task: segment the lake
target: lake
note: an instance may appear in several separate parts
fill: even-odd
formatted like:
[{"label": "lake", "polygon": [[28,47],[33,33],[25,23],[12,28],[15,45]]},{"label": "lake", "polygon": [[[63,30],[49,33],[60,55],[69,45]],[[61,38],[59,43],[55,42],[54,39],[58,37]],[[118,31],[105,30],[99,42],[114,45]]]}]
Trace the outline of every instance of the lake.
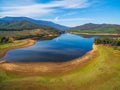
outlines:
[{"label": "lake", "polygon": [[8,51],[4,57],[0,59],[2,60],[6,60],[14,62],[61,62],[70,60],[83,56],[84,54],[92,49],[92,47],[94,40],[95,37],[83,37],[82,35],[78,35],[66,33],[67,34],[63,34],[53,39],[49,40],[38,40],[35,45],[28,47],[16,49]]}]

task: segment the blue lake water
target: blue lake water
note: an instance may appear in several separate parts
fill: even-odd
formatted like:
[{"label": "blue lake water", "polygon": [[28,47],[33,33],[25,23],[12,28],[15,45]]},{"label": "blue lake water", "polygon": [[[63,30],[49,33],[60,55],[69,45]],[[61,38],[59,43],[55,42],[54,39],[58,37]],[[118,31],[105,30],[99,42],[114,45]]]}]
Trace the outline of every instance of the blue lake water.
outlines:
[{"label": "blue lake water", "polygon": [[83,55],[87,52],[91,50],[92,48],[93,43],[94,41],[94,37],[87,37],[89,38],[85,37],[85,38],[80,35],[69,34],[67,33],[68,34],[63,34],[58,37],[55,38],[51,40],[41,40],[37,41],[35,45],[28,47],[17,49],[12,50],[8,51],[4,57],[0,59],[3,60],[3,59],[6,60],[16,62],[59,62],[71,60],[75,58],[81,57]]}]

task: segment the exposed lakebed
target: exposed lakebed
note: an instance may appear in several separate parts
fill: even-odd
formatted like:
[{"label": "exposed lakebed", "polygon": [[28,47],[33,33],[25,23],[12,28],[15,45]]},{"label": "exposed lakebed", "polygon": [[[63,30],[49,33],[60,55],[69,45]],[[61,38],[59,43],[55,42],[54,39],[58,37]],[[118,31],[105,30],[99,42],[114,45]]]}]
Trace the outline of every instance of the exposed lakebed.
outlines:
[{"label": "exposed lakebed", "polygon": [[80,35],[69,34],[67,33],[68,34],[63,34],[58,37],[55,38],[51,40],[38,40],[35,45],[28,47],[17,49],[12,50],[8,51],[4,57],[0,59],[2,60],[6,60],[14,62],[59,62],[71,60],[75,58],[83,56],[84,54],[92,49],[92,47],[94,40],[95,37],[84,37]]}]

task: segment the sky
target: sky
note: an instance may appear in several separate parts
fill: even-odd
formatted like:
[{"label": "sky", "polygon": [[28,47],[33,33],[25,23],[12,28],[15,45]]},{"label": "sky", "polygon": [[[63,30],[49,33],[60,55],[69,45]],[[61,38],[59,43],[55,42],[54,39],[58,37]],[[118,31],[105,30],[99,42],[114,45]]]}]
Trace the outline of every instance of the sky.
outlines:
[{"label": "sky", "polygon": [[120,24],[120,0],[0,0],[0,18],[8,16],[13,17],[29,17],[34,19],[51,21],[62,25],[71,26],[69,27],[78,26],[87,23],[95,23],[99,24],[103,23],[116,24]]}]

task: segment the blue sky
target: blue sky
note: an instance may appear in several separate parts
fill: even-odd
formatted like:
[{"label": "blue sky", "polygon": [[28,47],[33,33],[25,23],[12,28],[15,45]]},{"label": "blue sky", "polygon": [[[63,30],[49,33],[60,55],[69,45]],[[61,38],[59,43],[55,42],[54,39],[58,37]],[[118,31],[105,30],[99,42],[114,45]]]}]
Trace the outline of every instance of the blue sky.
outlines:
[{"label": "blue sky", "polygon": [[56,23],[68,26],[75,26],[87,23],[105,23],[116,24],[120,24],[120,0],[0,0],[0,17],[10,16],[15,17],[23,16],[26,17],[30,17],[35,19],[52,21]]}]

